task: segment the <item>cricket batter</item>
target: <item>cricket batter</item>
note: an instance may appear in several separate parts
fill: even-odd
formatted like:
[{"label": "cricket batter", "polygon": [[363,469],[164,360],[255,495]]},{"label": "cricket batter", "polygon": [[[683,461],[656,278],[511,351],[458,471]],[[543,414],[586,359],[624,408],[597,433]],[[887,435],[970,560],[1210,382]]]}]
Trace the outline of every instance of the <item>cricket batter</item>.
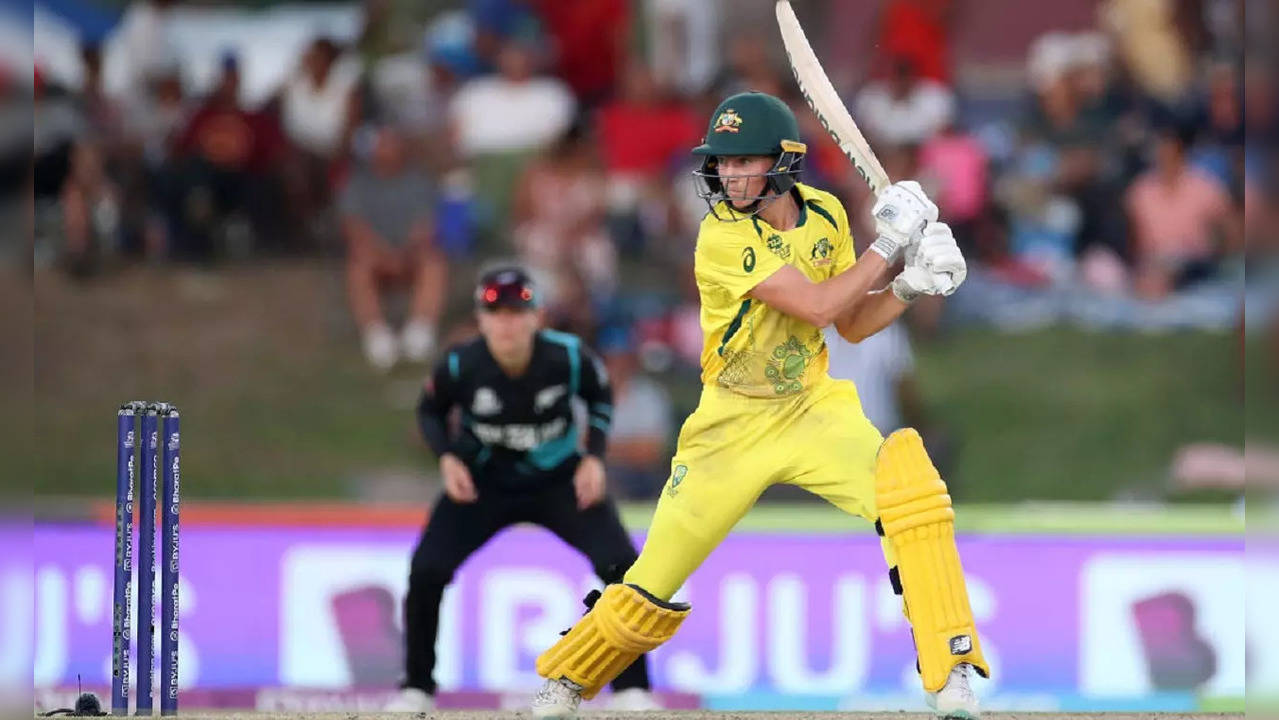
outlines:
[{"label": "cricket batter", "polygon": [[[612,501],[606,496],[603,457],[611,424],[612,394],[602,362],[576,336],[539,329],[542,318],[537,291],[522,267],[496,267],[482,275],[474,295],[480,338],[448,349],[420,400],[417,415],[422,434],[438,457],[445,489],[412,556],[404,612],[406,656],[405,685],[386,710],[400,712],[426,712],[434,709],[436,645],[441,598],[456,569],[494,535],[517,522],[543,525],[587,557],[603,582],[615,584],[637,556]],[[637,656],[611,673],[614,710],[660,710],[651,696],[646,659]],[[588,403],[589,429],[582,453],[571,404],[576,396]],[[454,407],[461,410],[460,428],[450,433],[449,420]]]},{"label": "cricket batter", "polygon": [[[902,429],[884,439],[864,416],[854,384],[830,379],[822,328],[833,324],[843,338],[856,343],[886,327],[923,294],[950,295],[966,277],[966,266],[949,227],[937,221],[937,209],[914,181],[899,182],[882,191],[874,208],[877,237],[869,251],[856,260],[846,212],[834,195],[798,182],[805,151],[793,113],[780,99],[753,91],[724,99],[711,117],[704,143],[692,151],[705,159],[698,173],[699,193],[711,207],[698,232],[694,269],[701,301],[703,391],[698,406],[682,427],[668,480],[655,511],[644,549],[620,583],[608,585],[589,612],[537,660],[537,671],[547,680],[533,701],[534,716],[570,719],[583,698],[591,698],[635,658],[669,640],[690,612],[690,605],[670,602],[675,592],[771,484],[790,483],[812,491],[846,512],[873,522],[881,537],[890,580],[911,624],[923,688],[940,717],[970,720],[980,712],[969,682],[972,671],[988,676],[954,540],[953,510],[947,490],[914,429]],[[905,269],[889,282],[888,269],[904,253]]]}]

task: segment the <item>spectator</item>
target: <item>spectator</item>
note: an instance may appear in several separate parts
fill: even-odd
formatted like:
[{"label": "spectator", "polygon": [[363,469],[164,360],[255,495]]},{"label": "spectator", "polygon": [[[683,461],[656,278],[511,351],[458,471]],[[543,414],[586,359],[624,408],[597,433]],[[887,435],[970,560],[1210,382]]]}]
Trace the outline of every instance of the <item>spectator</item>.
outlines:
[{"label": "spectator", "polygon": [[361,63],[365,68],[372,68],[385,59],[408,51],[415,45],[420,36],[424,13],[436,10],[425,4],[397,3],[390,0],[363,0],[363,23],[358,37],[353,44],[353,50],[359,55]]},{"label": "spectator", "polygon": [[[1002,179],[996,191],[1001,202],[1008,210],[1008,258],[1018,265],[1058,282],[1064,282],[1071,277],[1075,267],[1075,251],[1082,223],[1081,207],[1058,185],[1063,164],[1061,155],[1054,146],[1041,143],[1022,148],[1015,160],[1014,165]],[[1080,154],[1087,151],[1080,147]]]},{"label": "spectator", "polygon": [[126,132],[132,141],[139,144],[144,164],[151,171],[157,170],[168,157],[181,132],[187,125],[191,109],[185,96],[178,68],[173,66],[163,71],[158,71],[151,84],[149,92],[145,98],[122,109],[125,113]]},{"label": "spectator", "polygon": [[572,90],[583,105],[592,107],[607,99],[612,93],[629,52],[629,4],[627,0],[529,0],[542,19],[553,44],[555,72]]},{"label": "spectator", "polygon": [[344,58],[334,40],[322,37],[314,40],[304,53],[299,69],[283,88],[280,103],[281,124],[295,151],[289,163],[288,173],[294,223],[297,232],[306,232],[305,223],[320,211],[328,207],[334,182],[349,149],[350,137],[361,111],[356,90],[359,73],[359,63],[353,58]]},{"label": "spectator", "polygon": [[[148,222],[146,179],[141,148],[136,136],[131,136],[128,120],[128,104],[122,103],[105,89],[101,49],[95,45],[85,45],[81,51],[84,73],[84,83],[79,97],[80,109],[84,124],[80,142],[93,144],[95,151],[93,159],[84,161],[99,165],[112,186],[111,202],[119,205],[118,230],[112,233],[121,250],[132,253],[144,247],[154,256],[161,249],[163,234],[148,234],[154,224]],[[149,96],[134,99],[134,106],[151,106]],[[84,238],[68,239],[78,243]]]},{"label": "spectator", "polygon": [[647,0],[643,3],[650,40],[647,62],[660,85],[675,89],[685,96],[695,96],[707,90],[719,70],[719,38],[721,7],[721,0]]},{"label": "spectator", "polygon": [[[525,39],[504,44],[497,57],[498,74],[476,77],[466,82],[455,94],[450,104],[449,115],[457,153],[465,160],[472,175],[475,196],[484,203],[487,214],[481,224],[490,236],[503,238],[507,235],[516,179],[531,157],[561,137],[573,122],[576,104],[572,94],[560,79],[537,75],[535,50]],[[504,252],[508,248],[488,248]]]},{"label": "spectator", "polygon": [[[1123,192],[1122,182],[1124,161],[1140,140],[1139,124],[1111,90],[1108,45],[1097,33],[1050,33],[1036,39],[1027,58],[1036,100],[1022,125],[1022,144],[1015,159],[1015,170],[1005,178],[1001,192],[1010,209],[1013,252],[1039,274],[1065,281],[1075,267],[1075,257],[1084,256],[1089,267],[1120,267],[1128,251],[1123,214],[1114,199]],[[1090,271],[1091,279],[1103,277]]]},{"label": "spectator", "polygon": [[1135,83],[1149,96],[1168,103],[1175,102],[1183,97],[1192,79],[1193,69],[1188,48],[1175,23],[1177,0],[1106,0],[1099,8],[1101,25],[1113,35],[1119,53]]},{"label": "spectator", "polygon": [[313,41],[304,54],[300,69],[284,87],[281,108],[282,123],[291,142],[310,155],[323,161],[332,161],[341,157],[347,149],[355,120],[359,115],[355,88],[358,77],[358,64],[351,58],[343,58],[340,49],[332,39],[321,37]]},{"label": "spectator", "polygon": [[124,144],[119,170],[123,195],[125,243],[131,251],[140,248],[148,257],[161,257],[170,246],[172,231],[166,218],[168,197],[173,191],[167,166],[180,136],[187,126],[192,109],[185,98],[177,65],[165,69],[156,69],[145,97],[120,106]]},{"label": "spectator", "polygon": [[491,72],[496,65],[498,56],[502,48],[508,41],[519,39],[531,41],[544,35],[543,25],[530,1],[526,0],[466,0],[466,15],[471,25],[473,37],[470,50],[473,54],[475,71]]},{"label": "spectator", "polygon": [[174,253],[182,258],[204,259],[215,252],[215,236],[225,230],[225,224],[233,220],[237,223],[249,222],[258,239],[266,239],[276,235],[273,223],[277,208],[271,202],[272,190],[267,181],[267,173],[282,152],[282,139],[272,117],[249,112],[240,103],[240,74],[238,61],[234,55],[228,54],[222,58],[221,74],[214,89],[190,118],[174,145],[172,161],[158,194],[166,200]]},{"label": "spectator", "polygon": [[540,150],[562,136],[572,122],[576,104],[567,87],[560,80],[535,75],[535,59],[531,48],[523,44],[512,42],[504,45],[498,56],[498,74],[478,77],[465,83],[453,98],[450,109],[451,119],[461,152],[466,156],[517,151]]},{"label": "spectator", "polygon": [[38,65],[33,71],[33,99],[31,120],[33,163],[33,182],[34,199],[38,201],[56,198],[61,194],[65,179],[70,171],[71,157],[76,139],[82,135],[84,122],[74,98],[62,87],[50,81]]},{"label": "spectator", "polygon": [[[770,39],[752,30],[745,30],[740,34],[731,35],[727,45],[726,64],[714,85],[715,92],[711,95],[721,97],[747,91],[763,92],[784,98],[793,91],[788,78],[783,79],[768,52]],[[708,116],[718,98],[708,96],[706,100],[710,102],[710,107],[705,109]]]},{"label": "spectator", "polygon": [[86,124],[86,132],[97,141],[111,147],[121,139],[123,116],[119,104],[107,94],[103,85],[101,49],[95,45],[87,45],[81,48],[81,55],[84,71],[84,81],[80,96],[81,108]]},{"label": "spectator", "polygon": [[590,295],[588,287],[577,270],[570,267],[559,272],[554,276],[557,282],[556,295],[548,299],[546,310],[546,325],[551,328],[583,337],[593,337],[598,329],[597,311]]},{"label": "spectator", "polygon": [[[425,362],[433,350],[447,287],[447,267],[442,254],[435,248],[431,213],[434,191],[424,175],[409,164],[403,137],[398,129],[386,125],[375,132],[370,162],[353,173],[341,196],[342,225],[348,247],[347,278],[351,310],[361,331],[365,357],[376,370],[389,370],[401,355],[410,362]],[[409,316],[398,338],[391,331],[381,306],[381,293],[388,284],[408,283],[410,290]]]},{"label": "spectator", "polygon": [[[1097,66],[1095,41],[1084,41],[1066,33],[1049,33],[1037,39],[1031,47],[1027,61],[1034,97],[1028,113],[1022,122],[1023,141],[1029,144],[1044,143],[1054,146],[1099,146],[1104,144],[1108,118],[1097,108],[1103,101],[1105,77]],[[1086,114],[1085,108],[1095,110]]]},{"label": "spectator", "polygon": [[1008,212],[1002,207],[992,204],[976,223],[974,235],[974,260],[991,279],[1010,286],[1029,288],[1042,288],[1050,285],[1052,279],[1040,268],[1012,254],[1010,244],[1010,232]]},{"label": "spectator", "polygon": [[950,123],[955,112],[955,102],[953,94],[946,86],[937,81],[918,74],[913,59],[903,56],[895,59],[889,79],[870,82],[858,95],[856,101],[859,122],[864,122],[867,132],[879,142],[893,144],[918,144],[924,142]]},{"label": "spectator", "polygon": [[641,63],[634,63],[628,70],[621,96],[601,108],[598,118],[600,141],[611,182],[650,182],[665,174],[673,161],[680,160],[697,143],[703,129],[699,118],[684,104],[670,99],[656,83],[649,69]]},{"label": "spectator", "polygon": [[923,173],[936,179],[938,187],[936,201],[945,220],[954,230],[956,238],[967,254],[971,254],[976,223],[987,203],[988,163],[985,149],[975,137],[963,131],[952,121],[940,133],[927,140],[920,151],[920,168]]},{"label": "spectator", "polygon": [[597,299],[610,294],[616,282],[616,255],[604,223],[606,206],[605,185],[589,139],[580,125],[574,125],[558,143],[525,169],[518,182],[514,208],[514,240],[522,260],[538,278],[539,285],[552,302],[563,300],[561,282],[566,271],[578,274],[590,296]]},{"label": "spectator", "polygon": [[1085,32],[1076,34],[1067,40],[1068,56],[1068,77],[1076,95],[1081,111],[1092,125],[1109,128],[1125,114],[1130,114],[1132,102],[1117,92],[1113,79],[1112,56],[1109,39],[1101,32]]},{"label": "spectator", "polygon": [[106,70],[110,87],[123,89],[122,96],[130,103],[146,98],[153,80],[172,69],[179,54],[170,26],[174,2],[170,0],[142,0],[129,3],[117,31],[111,38],[113,52],[106,53],[112,61]]},{"label": "spectator", "polygon": [[599,346],[613,390],[613,406],[612,427],[606,459],[609,480],[627,496],[633,498],[653,498],[659,493],[667,473],[667,446],[671,436],[672,405],[666,390],[657,382],[639,372],[639,361],[631,331],[627,328],[615,327],[602,331]]},{"label": "spectator", "polygon": [[1236,67],[1228,63],[1217,63],[1209,71],[1206,91],[1196,112],[1195,124],[1204,130],[1191,154],[1191,164],[1211,174],[1235,194],[1242,191],[1242,178],[1235,165],[1242,153],[1245,139],[1242,89]]},{"label": "spectator", "polygon": [[119,191],[106,175],[103,159],[100,151],[94,143],[78,142],[73,145],[68,172],[61,193],[61,200],[65,241],[63,261],[71,275],[83,277],[96,272],[103,257],[117,248],[120,214]]},{"label": "spectator", "polygon": [[606,168],[610,225],[614,241],[623,249],[637,255],[643,252],[647,238],[665,233],[672,184],[666,176],[673,163],[684,160],[702,132],[701,121],[685,104],[663,98],[648,69],[636,62],[628,71],[621,98],[604,105],[598,116],[599,137]]},{"label": "spectator", "polygon": [[889,0],[884,7],[879,22],[879,36],[875,47],[890,67],[894,66],[906,59],[914,66],[921,77],[941,83],[949,83],[951,79],[949,37],[955,3],[951,0]]},{"label": "spectator", "polygon": [[405,129],[413,146],[419,151],[433,175],[457,169],[459,163],[450,124],[449,107],[463,79],[476,73],[479,65],[473,51],[476,40],[473,22],[460,11],[443,13],[428,24],[420,49],[385,57],[367,71],[372,103],[367,113]]},{"label": "spectator", "polygon": [[1229,194],[1219,182],[1205,173],[1188,165],[1186,155],[1192,131],[1167,128],[1156,138],[1154,166],[1136,179],[1127,191],[1125,203],[1132,227],[1137,292],[1144,297],[1160,297],[1172,290],[1210,275],[1223,250],[1237,249],[1240,231]]}]

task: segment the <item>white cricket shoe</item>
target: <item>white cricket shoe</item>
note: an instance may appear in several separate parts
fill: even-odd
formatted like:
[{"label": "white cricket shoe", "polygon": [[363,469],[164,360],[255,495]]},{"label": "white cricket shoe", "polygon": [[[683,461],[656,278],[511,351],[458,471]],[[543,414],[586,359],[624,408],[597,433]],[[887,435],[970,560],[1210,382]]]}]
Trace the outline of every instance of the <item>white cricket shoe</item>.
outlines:
[{"label": "white cricket shoe", "polygon": [[939,692],[927,694],[927,703],[936,711],[937,717],[947,720],[976,720],[981,716],[977,697],[970,685],[971,674],[975,671],[970,663],[960,663],[952,669],[943,688]]},{"label": "white cricket shoe", "polygon": [[551,680],[547,679],[533,699],[531,709],[534,717],[546,719],[567,720],[577,717],[577,710],[581,702],[581,687],[567,679]]},{"label": "white cricket shoe", "polygon": [[384,711],[400,713],[421,713],[433,711],[435,707],[433,696],[420,688],[406,687],[385,706]]},{"label": "white cricket shoe", "polygon": [[614,711],[629,712],[658,711],[663,709],[662,705],[655,699],[651,692],[645,689],[636,687],[622,690],[613,693],[610,705],[610,709]]},{"label": "white cricket shoe", "polygon": [[434,326],[426,321],[414,319],[405,324],[400,335],[400,345],[404,356],[409,362],[420,363],[427,361],[435,345],[436,335]]},{"label": "white cricket shoe", "polygon": [[382,372],[387,372],[394,366],[398,357],[399,350],[396,338],[388,326],[380,324],[375,324],[364,328],[362,342],[364,355],[366,359],[373,368]]}]

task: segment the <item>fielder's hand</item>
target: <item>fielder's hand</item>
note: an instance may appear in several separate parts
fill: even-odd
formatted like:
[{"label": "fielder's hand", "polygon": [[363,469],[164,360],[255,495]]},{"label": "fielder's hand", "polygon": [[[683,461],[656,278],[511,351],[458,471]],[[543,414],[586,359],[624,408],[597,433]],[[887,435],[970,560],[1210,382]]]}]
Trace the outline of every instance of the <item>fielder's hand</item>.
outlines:
[{"label": "fielder's hand", "polygon": [[895,183],[880,193],[872,210],[875,221],[877,237],[870,249],[881,255],[889,263],[894,262],[899,251],[918,241],[925,226],[938,219],[938,208],[925,194],[918,182],[909,180]]},{"label": "fielder's hand", "polygon": [[587,455],[582,459],[577,468],[574,477],[574,484],[579,510],[584,510],[603,500],[605,487],[605,471],[603,463],[598,457]]},{"label": "fielder's hand", "polygon": [[446,495],[455,502],[463,504],[474,503],[479,497],[469,470],[461,460],[451,453],[444,453],[439,460],[439,465],[443,480]]}]

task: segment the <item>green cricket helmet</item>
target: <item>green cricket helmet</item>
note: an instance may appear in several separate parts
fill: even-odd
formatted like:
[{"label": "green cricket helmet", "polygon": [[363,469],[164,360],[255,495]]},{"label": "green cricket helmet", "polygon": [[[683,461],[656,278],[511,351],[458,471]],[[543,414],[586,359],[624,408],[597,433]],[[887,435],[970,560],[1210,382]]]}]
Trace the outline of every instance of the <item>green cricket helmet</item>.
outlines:
[{"label": "green cricket helmet", "polygon": [[[701,167],[693,173],[696,179],[699,197],[704,199],[718,220],[742,220],[759,212],[767,199],[783,195],[791,189],[799,179],[806,147],[800,140],[798,125],[794,114],[784,102],[774,96],[759,92],[746,92],[731,96],[720,103],[712,115],[703,143],[692,150],[693,154],[703,156]],[[732,203],[726,203],[730,217],[721,217],[715,207],[728,199],[718,174],[718,158],[726,156],[765,156],[776,158],[771,169],[760,176],[767,178],[764,193],[750,199],[750,204],[740,212]]]}]

